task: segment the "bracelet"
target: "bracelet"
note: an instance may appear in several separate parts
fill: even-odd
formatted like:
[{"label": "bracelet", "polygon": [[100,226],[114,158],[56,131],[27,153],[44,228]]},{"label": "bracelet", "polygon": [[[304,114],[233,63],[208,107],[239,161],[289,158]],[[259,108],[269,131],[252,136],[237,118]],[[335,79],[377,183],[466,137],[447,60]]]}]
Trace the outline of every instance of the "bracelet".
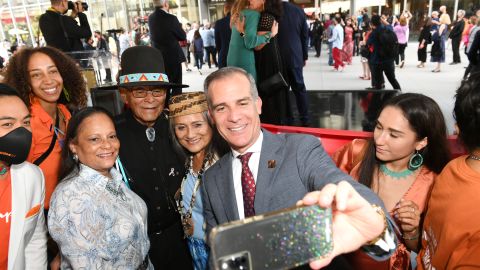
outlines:
[{"label": "bracelet", "polygon": [[266,38],[266,43],[269,43],[271,38],[271,33],[270,32],[264,35]]},{"label": "bracelet", "polygon": [[418,232],[415,236],[411,237],[405,237],[405,235],[404,235],[401,237],[405,240],[415,240],[419,238],[419,234]]},{"label": "bracelet", "polygon": [[375,238],[367,243],[367,245],[374,245],[381,239],[383,239],[387,231],[388,226],[387,219],[383,210],[383,208],[375,204],[371,204],[372,208],[380,215],[382,216],[384,223],[384,229],[380,235],[379,235]]},{"label": "bracelet", "polygon": [[[420,233],[418,232],[413,236],[408,236],[405,232],[402,236],[403,239],[406,240],[415,240],[419,238]],[[417,229],[412,230],[414,231],[412,231],[408,233],[413,233],[417,231]]]}]

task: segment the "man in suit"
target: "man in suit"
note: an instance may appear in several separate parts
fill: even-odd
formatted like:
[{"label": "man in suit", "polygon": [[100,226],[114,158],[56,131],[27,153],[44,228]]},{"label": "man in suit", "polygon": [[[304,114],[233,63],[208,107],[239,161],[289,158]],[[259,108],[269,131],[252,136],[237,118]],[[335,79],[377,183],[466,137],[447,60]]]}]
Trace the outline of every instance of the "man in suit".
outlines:
[{"label": "man in suit", "polygon": [[[45,13],[40,16],[39,22],[39,26],[42,33],[48,46],[52,46],[65,52],[74,51],[79,51],[84,50],[81,39],[84,38],[86,39],[91,37],[92,33],[86,15],[82,12],[84,11],[81,2],[76,2],[70,16],[63,16],[68,10],[68,5],[67,0],[51,0],[51,6]],[[76,17],[79,18],[80,25],[77,24]]]},{"label": "man in suit", "polygon": [[458,10],[457,15],[457,20],[452,28],[451,33],[450,31],[449,37],[452,41],[453,61],[449,65],[453,65],[461,63],[461,60],[459,50],[462,39],[462,35],[465,27],[465,10]]},{"label": "man in suit", "polygon": [[[165,64],[165,70],[170,82],[180,84],[182,84],[182,70],[181,63],[186,61],[185,56],[178,42],[181,41],[186,40],[186,35],[181,26],[177,18],[173,15],[168,13],[169,7],[168,0],[154,0],[153,2],[155,9],[153,13],[149,15],[148,23],[150,31],[150,36],[153,47],[159,49],[162,53]],[[182,88],[173,88],[171,91],[171,95],[182,94]],[[169,97],[167,94],[167,101]]]},{"label": "man in suit", "polygon": [[44,200],[45,194],[43,174],[39,168],[25,161],[28,155],[31,143],[30,113],[25,104],[15,90],[4,84],[0,84],[0,123],[2,127],[0,131],[0,269],[16,270],[31,269],[47,269],[47,242],[44,213]]},{"label": "man in suit", "polygon": [[127,49],[122,55],[120,64],[121,68],[118,85],[122,99],[129,108],[115,119],[115,124],[118,138],[121,144],[119,155],[125,169],[131,178],[131,189],[145,201],[148,211],[148,231],[150,243],[149,256],[155,269],[193,269],[192,262],[182,228],[181,221],[174,199],[175,192],[179,189],[184,173],[184,161],[175,153],[169,131],[169,124],[164,110],[167,90],[173,87],[181,88],[189,86],[170,83],[165,73],[164,62],[160,51],[152,47],[146,46],[135,46]]},{"label": "man in suit", "polygon": [[[279,27],[278,38],[280,51],[284,64],[285,70],[287,74],[287,80],[296,98],[296,102],[302,126],[309,126],[308,101],[303,75],[303,69],[308,58],[308,28],[304,11],[297,6],[285,0],[282,2],[284,14],[279,21]],[[287,94],[287,123],[293,124],[293,117],[290,106],[289,97]]]},{"label": "man in suit", "polygon": [[[318,264],[329,263],[332,258],[339,254],[354,250],[380,235],[384,238],[393,238],[391,226],[385,226],[387,214],[383,208],[377,207],[383,205],[380,199],[369,189],[355,181],[338,169],[323,149],[319,140],[313,136],[292,134],[275,135],[261,129],[259,116],[262,103],[257,91],[253,78],[240,68],[227,67],[210,74],[205,81],[205,91],[209,108],[209,113],[220,134],[230,146],[232,152],[225,155],[205,172],[202,193],[207,232],[217,225],[260,214],[293,206],[309,192],[316,191],[305,197],[304,203],[309,204],[318,203],[323,207],[330,207],[332,203],[336,204],[334,231],[334,250],[330,257]],[[378,258],[386,259],[395,247],[393,239],[381,240],[388,248],[376,254]],[[339,235],[349,243],[341,242]]]},{"label": "man in suit", "polygon": [[215,24],[215,41],[216,47],[218,51],[218,68],[222,68],[226,66],[226,62],[230,40],[231,35],[230,20],[231,15],[230,11],[233,5],[234,0],[227,0],[224,5],[224,11],[225,17],[216,21]]}]

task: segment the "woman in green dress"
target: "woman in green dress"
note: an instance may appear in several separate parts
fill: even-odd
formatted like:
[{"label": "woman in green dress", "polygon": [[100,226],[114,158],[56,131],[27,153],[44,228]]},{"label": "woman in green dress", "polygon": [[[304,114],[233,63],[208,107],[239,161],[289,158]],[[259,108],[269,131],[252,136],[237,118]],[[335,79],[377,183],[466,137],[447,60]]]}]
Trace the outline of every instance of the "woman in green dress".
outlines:
[{"label": "woman in green dress", "polygon": [[268,43],[270,39],[278,33],[278,24],[274,23],[270,31],[263,35],[257,35],[257,27],[260,17],[260,13],[263,9],[265,0],[237,0],[234,5],[231,12],[232,13],[231,20],[232,31],[228,54],[227,57],[227,66],[233,66],[242,68],[252,75],[255,80],[257,79],[256,73],[254,52],[254,48],[260,45]]}]

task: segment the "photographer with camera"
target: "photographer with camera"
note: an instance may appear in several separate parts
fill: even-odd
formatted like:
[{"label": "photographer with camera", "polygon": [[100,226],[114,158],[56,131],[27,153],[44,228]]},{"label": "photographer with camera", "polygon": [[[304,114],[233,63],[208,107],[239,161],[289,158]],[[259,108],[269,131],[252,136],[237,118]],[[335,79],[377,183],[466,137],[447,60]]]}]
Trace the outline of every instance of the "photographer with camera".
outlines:
[{"label": "photographer with camera", "polygon": [[[84,50],[81,40],[83,38],[88,38],[92,36],[92,34],[86,15],[82,12],[88,10],[88,5],[79,1],[74,3],[75,2],[64,0],[51,0],[51,7],[39,18],[39,26],[46,41],[47,45],[57,48],[65,52]],[[70,8],[72,11],[70,16],[65,15]],[[80,26],[75,19],[75,18],[79,18]]]}]

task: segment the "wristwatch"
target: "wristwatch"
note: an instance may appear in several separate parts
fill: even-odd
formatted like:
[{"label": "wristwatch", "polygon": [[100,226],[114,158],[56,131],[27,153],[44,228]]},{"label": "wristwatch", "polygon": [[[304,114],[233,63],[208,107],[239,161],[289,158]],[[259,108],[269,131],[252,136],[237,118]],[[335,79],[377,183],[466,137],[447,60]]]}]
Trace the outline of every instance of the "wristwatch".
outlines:
[{"label": "wristwatch", "polygon": [[240,37],[244,37],[245,35],[245,33],[244,32],[240,32]]}]

